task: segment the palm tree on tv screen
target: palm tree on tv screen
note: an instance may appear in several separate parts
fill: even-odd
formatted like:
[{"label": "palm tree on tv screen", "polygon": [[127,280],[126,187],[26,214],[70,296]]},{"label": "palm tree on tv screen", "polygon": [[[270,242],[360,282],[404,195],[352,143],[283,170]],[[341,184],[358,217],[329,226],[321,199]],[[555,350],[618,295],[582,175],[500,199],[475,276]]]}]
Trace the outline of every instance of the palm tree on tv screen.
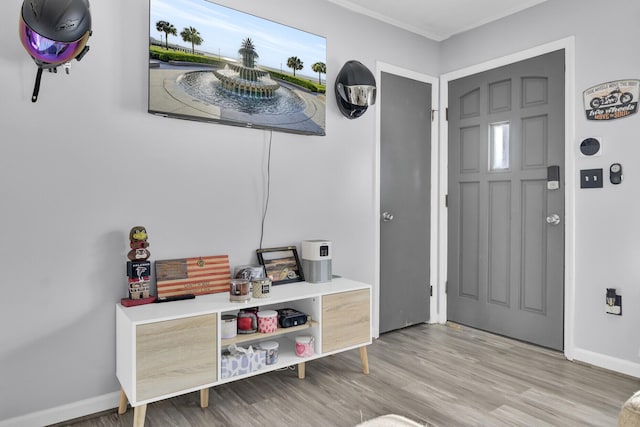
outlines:
[{"label": "palm tree on tv screen", "polygon": [[156,23],[156,30],[162,33],[165,33],[165,47],[168,51],[168,35],[171,34],[175,36],[176,34],[177,36],[177,31],[175,27],[167,21],[161,20]]},{"label": "palm tree on tv screen", "polygon": [[288,57],[287,66],[288,68],[292,68],[293,70],[293,75],[295,78],[295,74],[296,70],[300,70],[303,69],[303,61],[302,61],[298,58],[294,56],[289,58]]},{"label": "palm tree on tv screen", "polygon": [[192,53],[195,54],[195,45],[201,45],[204,41],[201,36],[198,30],[193,27],[185,27],[180,34],[184,42],[190,42],[192,46]]},{"label": "palm tree on tv screen", "polygon": [[321,74],[326,74],[326,64],[322,62],[317,62],[312,65],[312,69],[313,71],[318,73],[319,75],[318,84],[321,85]]}]

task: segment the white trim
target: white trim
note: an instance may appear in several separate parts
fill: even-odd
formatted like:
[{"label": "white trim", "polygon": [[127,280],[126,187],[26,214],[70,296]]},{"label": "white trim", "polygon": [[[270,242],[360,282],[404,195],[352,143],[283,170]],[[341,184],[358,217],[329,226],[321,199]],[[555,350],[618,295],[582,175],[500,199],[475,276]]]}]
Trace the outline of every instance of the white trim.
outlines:
[{"label": "white trim", "polygon": [[[570,360],[574,358],[575,298],[575,189],[575,152],[574,148],[575,133],[575,37],[569,37],[469,67],[441,75],[440,80],[441,107],[444,111],[448,106],[448,86],[450,81],[562,49],[565,51],[565,158],[564,177],[565,199],[565,263],[564,284],[565,288],[564,327],[564,355]],[[440,165],[439,188],[440,202],[438,215],[441,220],[439,224],[439,235],[443,237],[438,246],[440,257],[438,284],[438,302],[440,323],[446,322],[447,302],[445,289],[447,277],[447,215],[444,198],[447,193],[448,183],[447,173],[448,169],[447,147],[448,143],[448,128],[444,115],[441,115],[440,128]]]},{"label": "white trim", "polygon": [[[438,318],[436,286],[437,280],[437,269],[439,262],[439,255],[437,251],[437,243],[439,238],[438,229],[438,203],[436,190],[438,181],[439,131],[438,122],[433,120],[431,128],[431,173],[430,208],[431,212],[430,231],[430,276],[429,280],[434,289],[434,294],[430,299],[430,316],[429,323],[438,323]],[[374,223],[374,257],[373,312],[373,337],[379,337],[380,292],[380,168],[381,108],[376,108],[376,132],[374,194],[373,201]],[[382,62],[376,61],[376,80],[380,85],[382,72],[399,76],[430,84],[432,85],[431,108],[438,114],[439,89],[438,78]]]},{"label": "white trim", "polygon": [[58,423],[112,409],[117,408],[119,400],[120,392],[111,393],[48,409],[5,420],[0,421],[0,427],[38,427]]},{"label": "white trim", "polygon": [[574,348],[573,351],[574,361],[578,361],[613,371],[638,378],[640,378],[640,364],[594,352],[579,348]]},{"label": "white trim", "polygon": [[[328,0],[332,3],[356,13],[367,16],[371,18],[422,36],[429,39],[439,42],[448,38],[454,33],[438,31],[434,32],[423,26],[417,27],[406,22],[400,21],[373,9],[374,8],[365,7],[347,0]],[[490,22],[497,18],[491,18],[485,22],[479,23],[477,26]],[[456,33],[462,32],[464,31],[456,31]]]},{"label": "white trim", "polygon": [[539,4],[547,0],[535,0],[521,1],[516,5],[509,7],[508,6],[496,11],[490,15],[481,19],[478,17],[471,23],[465,26],[455,25],[452,26],[444,25],[438,30],[434,29],[432,25],[420,19],[411,24],[404,20],[395,19],[385,13],[385,7],[380,8],[363,6],[360,2],[347,0],[328,0],[332,3],[349,10],[414,33],[439,42],[447,39],[453,36],[495,21],[524,10]]}]

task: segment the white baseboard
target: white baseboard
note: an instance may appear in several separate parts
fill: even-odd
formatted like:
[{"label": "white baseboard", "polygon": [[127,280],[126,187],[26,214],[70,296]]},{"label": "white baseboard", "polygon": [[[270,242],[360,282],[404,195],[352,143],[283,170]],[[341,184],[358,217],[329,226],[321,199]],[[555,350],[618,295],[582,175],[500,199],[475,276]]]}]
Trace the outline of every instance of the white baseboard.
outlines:
[{"label": "white baseboard", "polygon": [[0,421],[0,427],[38,427],[58,423],[76,418],[82,417],[114,408],[118,406],[120,392],[115,392],[65,405],[44,410],[21,416]]},{"label": "white baseboard", "polygon": [[640,363],[636,363],[625,360],[578,348],[574,348],[572,352],[573,359],[579,361],[620,373],[638,378],[640,378]]}]

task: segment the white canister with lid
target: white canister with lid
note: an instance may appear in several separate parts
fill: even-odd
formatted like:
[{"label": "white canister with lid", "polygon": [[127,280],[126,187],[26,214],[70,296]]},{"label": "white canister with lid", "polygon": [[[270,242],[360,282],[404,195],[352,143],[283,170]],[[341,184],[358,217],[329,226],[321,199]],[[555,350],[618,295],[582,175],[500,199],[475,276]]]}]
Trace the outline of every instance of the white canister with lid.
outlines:
[{"label": "white canister with lid", "polygon": [[222,315],[221,318],[222,322],[221,327],[221,339],[227,339],[234,338],[237,334],[237,316],[233,315]]},{"label": "white canister with lid", "polygon": [[272,365],[278,362],[278,355],[279,343],[275,341],[264,341],[266,342],[261,342],[259,346],[261,350],[265,350],[266,354],[266,365]]}]

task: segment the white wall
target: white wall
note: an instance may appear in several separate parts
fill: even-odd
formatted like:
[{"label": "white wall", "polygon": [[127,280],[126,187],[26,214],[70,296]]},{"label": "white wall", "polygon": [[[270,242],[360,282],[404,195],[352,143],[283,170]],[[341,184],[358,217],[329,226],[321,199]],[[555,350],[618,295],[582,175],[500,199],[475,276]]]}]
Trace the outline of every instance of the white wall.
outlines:
[{"label": "white wall", "polygon": [[[267,132],[248,129],[159,118],[146,113],[147,81],[148,3],[144,1],[92,1],[93,33],[89,43],[91,50],[82,61],[73,63],[70,75],[44,73],[38,103],[30,103],[36,67],[19,42],[17,31],[21,0],[0,1],[0,34],[4,43],[0,53],[0,269],[2,276],[0,315],[0,420],[26,420],[20,416],[112,394],[120,389],[115,376],[115,328],[114,305],[126,292],[125,266],[129,229],[138,223],[147,227],[152,260],[204,255],[229,254],[231,266],[255,262],[255,250],[259,244],[261,210],[264,198]],[[375,107],[355,121],[340,116],[331,89],[327,101],[327,137],[312,137],[273,132],[271,199],[263,246],[296,244],[308,238],[329,238],[334,242],[333,272],[366,282],[373,283],[373,193],[375,130]],[[328,4],[311,0],[233,1],[223,0],[219,3],[327,37],[327,81],[331,83],[346,60],[359,59],[375,73],[376,60],[433,75],[438,72],[438,44]]]},{"label": "white wall", "polygon": [[[141,223],[149,229],[152,260],[228,253],[232,265],[255,262],[254,249],[258,247],[268,132],[160,118],[146,114],[148,2],[92,1],[93,33],[90,52],[80,63],[74,61],[70,76],[44,73],[39,102],[30,103],[36,68],[18,41],[17,26],[21,0],[0,1],[0,34],[5,42],[0,57],[0,270],[3,279],[0,311],[0,421],[36,412],[47,413],[49,423],[57,420],[45,410],[94,399],[113,394],[119,389],[115,375],[114,305],[125,292],[124,268],[130,227]],[[640,60],[635,52],[640,30],[633,19],[640,16],[640,4],[635,0],[621,0],[605,8],[594,0],[551,0],[527,11],[438,44],[330,5],[311,0],[217,1],[223,4],[327,37],[327,81],[332,82],[344,61],[357,58],[373,71],[377,60],[430,75],[445,73],[570,36],[576,36],[576,137],[595,135],[605,138],[604,155],[592,159],[576,158],[574,168],[606,168],[617,160],[623,164],[625,179],[621,186],[592,190],[575,190],[576,280],[575,358],[606,366],[638,370],[639,272],[635,266],[640,258],[637,189],[640,178],[635,168],[640,153],[638,115],[609,123],[587,123],[581,108],[581,91],[597,83],[624,78],[639,78]],[[339,116],[331,90],[327,102],[327,137],[310,137],[273,133],[272,190],[264,246],[291,244],[310,237],[334,240],[334,272],[372,284],[373,267],[375,106],[360,119],[351,121]],[[623,317],[603,314],[605,287],[616,287],[623,298]],[[603,30],[611,23],[622,30]]]},{"label": "white wall", "polygon": [[[640,376],[640,335],[636,332],[640,320],[640,271],[637,267],[640,256],[640,228],[638,224],[640,205],[638,198],[640,145],[637,141],[640,125],[640,115],[604,123],[587,122],[582,103],[582,92],[592,86],[605,82],[622,79],[640,79],[640,57],[635,53],[640,35],[640,28],[634,23],[640,15],[640,3],[636,0],[620,0],[603,7],[603,3],[595,0],[550,0],[529,10],[442,42],[441,73],[446,73],[575,35],[575,124],[576,141],[565,141],[577,151],[579,141],[588,136],[604,137],[603,155],[599,157],[585,158],[575,155],[573,167],[578,175],[580,169],[602,168],[608,178],[608,167],[615,162],[622,162],[625,181],[619,186],[610,185],[607,178],[603,189],[594,190],[568,189],[575,193],[575,266],[569,261],[568,268],[575,268],[574,358],[601,366]],[[615,287],[622,296],[622,317],[604,314],[606,287]]]}]

